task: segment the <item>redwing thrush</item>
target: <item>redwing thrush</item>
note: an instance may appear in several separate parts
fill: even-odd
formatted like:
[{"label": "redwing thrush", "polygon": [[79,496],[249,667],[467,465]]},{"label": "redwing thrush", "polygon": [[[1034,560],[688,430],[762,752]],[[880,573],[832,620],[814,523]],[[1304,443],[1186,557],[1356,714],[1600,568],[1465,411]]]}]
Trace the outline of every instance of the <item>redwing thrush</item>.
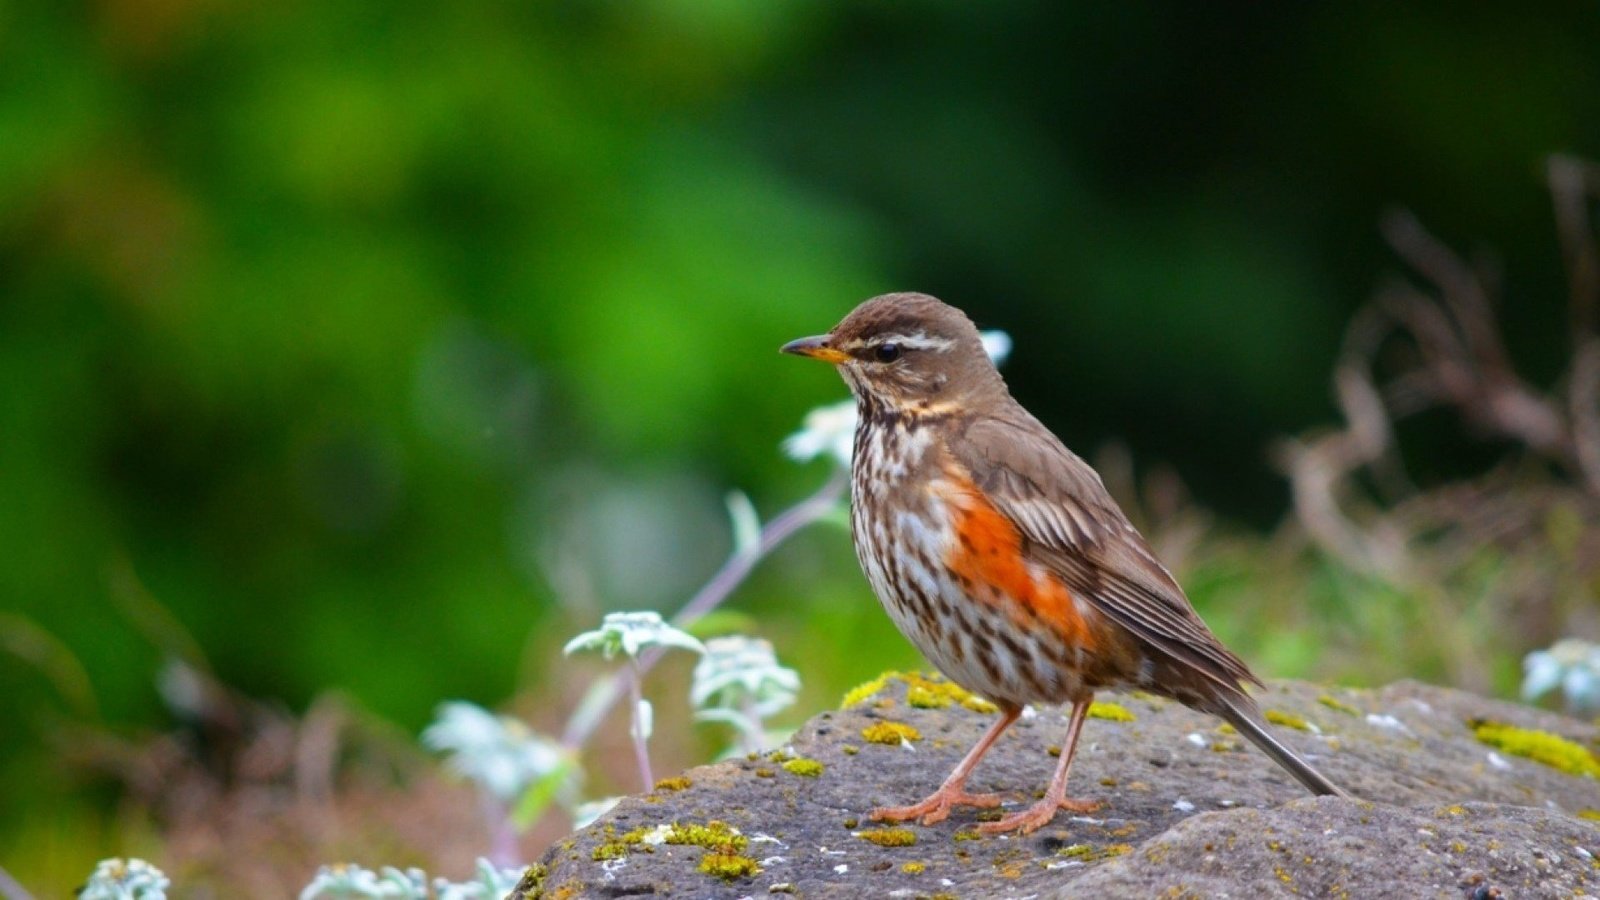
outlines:
[{"label": "redwing thrush", "polygon": [[875,809],[874,820],[937,823],[956,806],[998,807],[999,796],[968,794],[964,784],[984,754],[1030,702],[1071,703],[1066,743],[1045,798],[1032,807],[981,826],[985,832],[1032,831],[1051,821],[1057,810],[1090,811],[1099,804],[1065,796],[1068,772],[1094,691],[1117,687],[1140,688],[1223,718],[1314,793],[1348,796],[1269,733],[1244,683],[1262,684],[1241,659],[1222,645],[1193,610],[1179,585],[1109,495],[1095,471],[1013,399],[966,314],[925,294],[899,293],[868,299],[827,334],[790,342],[782,351],[834,363],[855,396],[859,415],[854,441],[851,529],[858,558],[875,592],[900,631],[953,681],[999,704],[1001,715],[932,795],[911,806]]}]

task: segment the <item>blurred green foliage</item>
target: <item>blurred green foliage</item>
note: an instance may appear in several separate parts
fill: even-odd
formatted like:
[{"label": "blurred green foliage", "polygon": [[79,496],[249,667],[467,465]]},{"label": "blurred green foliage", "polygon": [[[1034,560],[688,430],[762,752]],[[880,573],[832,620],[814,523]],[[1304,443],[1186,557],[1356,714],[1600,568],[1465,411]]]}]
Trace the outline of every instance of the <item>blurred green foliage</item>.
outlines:
[{"label": "blurred green foliage", "polygon": [[[295,707],[333,687],[414,729],[447,696],[493,701],[523,687],[570,699],[551,649],[606,608],[677,605],[729,548],[719,497],[738,485],[767,513],[811,490],[824,474],[782,461],[776,444],[810,406],[844,393],[831,374],[777,357],[781,341],[826,329],[857,300],[886,289],[928,289],[1018,339],[1008,375],[1021,399],[1082,450],[1119,436],[1144,460],[1170,460],[1208,506],[1261,525],[1282,513],[1284,492],[1262,453],[1266,440],[1328,419],[1327,376],[1344,320],[1389,263],[1372,225],[1389,203],[1405,203],[1452,241],[1483,240],[1519,266],[1508,326],[1514,349],[1540,376],[1557,374],[1540,350],[1561,336],[1564,288],[1538,167],[1546,152],[1600,153],[1600,10],[1585,1],[1542,6],[1358,3],[1315,5],[621,2],[428,4],[107,0],[59,4],[0,1],[0,603],[61,643],[40,666],[0,654],[0,795],[6,808],[70,808],[76,784],[50,758],[46,735],[72,709],[80,665],[106,722],[134,730],[164,721],[153,683],[162,655],[204,656],[226,682]],[[736,599],[807,679],[813,706],[880,669],[915,663],[870,599],[840,533],[820,529],[785,550]],[[1270,653],[1267,671],[1307,671],[1315,646]],[[1459,469],[1444,445],[1422,468]],[[1227,638],[1255,628],[1223,619]]]}]

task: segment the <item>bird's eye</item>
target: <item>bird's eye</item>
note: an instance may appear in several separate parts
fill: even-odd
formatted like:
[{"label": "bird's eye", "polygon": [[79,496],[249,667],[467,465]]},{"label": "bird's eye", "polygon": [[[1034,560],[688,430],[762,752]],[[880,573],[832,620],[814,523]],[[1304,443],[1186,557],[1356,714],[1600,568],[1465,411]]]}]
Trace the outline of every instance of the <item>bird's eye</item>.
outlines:
[{"label": "bird's eye", "polygon": [[901,353],[901,348],[896,342],[886,342],[878,345],[875,349],[875,356],[878,361],[884,363],[889,363],[894,361],[900,357]]}]

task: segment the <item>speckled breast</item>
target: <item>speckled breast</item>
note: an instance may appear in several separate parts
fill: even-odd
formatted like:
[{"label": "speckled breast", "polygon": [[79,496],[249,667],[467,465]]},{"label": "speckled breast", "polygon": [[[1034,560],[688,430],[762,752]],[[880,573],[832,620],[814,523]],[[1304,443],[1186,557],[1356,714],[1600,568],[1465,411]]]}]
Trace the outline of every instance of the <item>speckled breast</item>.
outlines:
[{"label": "speckled breast", "polygon": [[[980,695],[1002,703],[1066,702],[1088,691],[1080,676],[1086,662],[1084,642],[1042,612],[1044,607],[1031,600],[1030,582],[1004,579],[963,564],[972,538],[959,530],[963,523],[962,493],[970,488],[938,439],[937,430],[908,417],[863,418],[857,430],[852,477],[851,528],[857,555],[868,581],[899,630],[947,677]],[[1022,575],[1036,585],[1049,582],[1044,574],[1023,569]]]}]

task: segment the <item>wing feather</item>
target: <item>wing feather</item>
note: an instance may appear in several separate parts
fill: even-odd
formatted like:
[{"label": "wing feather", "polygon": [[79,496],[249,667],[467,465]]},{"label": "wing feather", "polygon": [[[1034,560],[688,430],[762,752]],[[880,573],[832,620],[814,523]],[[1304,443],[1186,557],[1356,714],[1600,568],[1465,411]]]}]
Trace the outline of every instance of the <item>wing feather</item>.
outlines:
[{"label": "wing feather", "polygon": [[1191,607],[1180,586],[1109,495],[1097,473],[1020,406],[1014,406],[1003,416],[973,420],[952,442],[951,453],[965,466],[997,509],[1015,524],[1023,537],[1025,553],[1054,572],[1072,592],[1157,652],[1230,692],[1238,692],[1240,682],[1261,683],[1235,654],[1223,647]]}]

